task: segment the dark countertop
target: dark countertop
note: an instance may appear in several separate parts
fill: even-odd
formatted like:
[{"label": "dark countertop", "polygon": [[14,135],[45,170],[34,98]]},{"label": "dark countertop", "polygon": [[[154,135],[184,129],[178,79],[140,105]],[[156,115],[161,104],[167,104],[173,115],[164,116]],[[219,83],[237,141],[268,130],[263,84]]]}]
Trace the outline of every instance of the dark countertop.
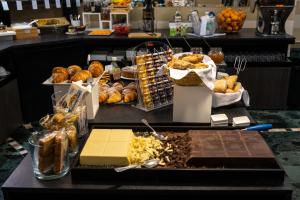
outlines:
[{"label": "dark countertop", "polygon": [[[192,128],[199,128],[206,129],[211,128],[210,124],[201,123],[183,123],[173,122],[173,113],[172,105],[167,106],[159,109],[148,112],[143,111],[139,109],[135,108],[130,105],[117,105],[101,105],[97,114],[94,120],[89,120],[89,125],[99,127],[114,127],[118,126],[123,128],[127,127],[131,128],[139,126],[145,126],[141,123],[141,119],[145,118],[152,125],[157,127],[179,128],[187,127]],[[252,125],[256,123],[245,108],[238,104],[234,106],[226,107],[212,110],[212,114],[217,114],[224,113],[228,116],[229,120],[229,126],[232,126],[232,117],[245,116],[249,117],[250,121]],[[231,127],[229,127],[222,127],[227,129]]]},{"label": "dark countertop", "polygon": [[134,183],[129,184],[111,183],[94,184],[88,183],[85,184],[73,183],[71,177],[70,173],[58,180],[48,181],[39,181],[34,177],[32,167],[30,155],[27,155],[2,186],[3,193],[6,199],[20,199],[21,197],[28,196],[33,200],[42,198],[45,199],[68,199],[71,195],[73,199],[95,199],[100,197],[106,199],[113,199],[117,197],[127,199],[127,197],[133,199],[149,199],[149,194],[153,200],[163,196],[170,198],[180,196],[183,198],[192,197],[196,198],[210,196],[210,199],[219,199],[225,196],[236,197],[233,199],[245,199],[249,194],[251,198],[264,196],[265,198],[269,197],[273,199],[290,199],[291,193],[290,185],[286,184],[279,186],[210,186],[175,184],[168,185],[160,184],[159,185]]},{"label": "dark countertop", "polygon": [[[10,48],[15,48],[22,47],[30,45],[40,45],[60,43],[71,42],[90,41],[113,40],[113,41],[120,40],[130,40],[145,41],[150,39],[148,38],[129,38],[126,36],[118,36],[114,34],[107,36],[88,36],[87,34],[81,35],[76,35],[54,34],[47,35],[42,35],[37,38],[33,39],[22,40],[6,41],[0,43],[0,51],[6,50]],[[295,43],[295,37],[289,35],[281,36],[259,36],[255,34],[255,29],[248,29],[244,28],[238,33],[227,34],[226,36],[222,36],[207,38],[205,39],[209,42],[219,42],[221,41],[231,45],[232,42],[249,43],[256,41],[256,45],[261,42],[268,43],[283,43],[290,44]],[[151,40],[164,40],[168,35],[168,30],[157,30],[162,33],[162,38],[151,38]],[[187,36],[187,40],[201,40],[201,38],[193,36]],[[182,37],[168,37],[170,41],[175,40],[182,40]]]}]

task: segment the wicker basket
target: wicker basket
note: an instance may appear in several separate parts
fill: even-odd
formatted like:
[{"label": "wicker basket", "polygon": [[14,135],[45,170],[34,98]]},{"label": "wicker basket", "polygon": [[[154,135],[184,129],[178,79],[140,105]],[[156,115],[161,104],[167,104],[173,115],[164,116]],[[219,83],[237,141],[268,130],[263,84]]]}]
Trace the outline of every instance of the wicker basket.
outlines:
[{"label": "wicker basket", "polygon": [[196,73],[192,71],[193,72],[188,73],[186,76],[179,80],[173,79],[174,83],[181,86],[196,86],[203,85],[203,83],[201,79]]}]

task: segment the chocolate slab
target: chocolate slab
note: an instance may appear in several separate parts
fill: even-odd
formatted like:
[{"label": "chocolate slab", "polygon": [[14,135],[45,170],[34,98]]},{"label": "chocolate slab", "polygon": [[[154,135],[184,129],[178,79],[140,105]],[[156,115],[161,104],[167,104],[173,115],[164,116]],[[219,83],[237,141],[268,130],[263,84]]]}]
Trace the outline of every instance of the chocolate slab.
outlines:
[{"label": "chocolate slab", "polygon": [[191,130],[187,133],[191,139],[190,142],[190,154],[187,160],[187,165],[193,167],[213,167],[228,168],[226,167],[235,168],[268,168],[274,166],[276,163],[274,155],[262,137],[258,132],[248,132],[236,130],[234,131],[230,130],[226,131],[211,131],[195,130]]}]

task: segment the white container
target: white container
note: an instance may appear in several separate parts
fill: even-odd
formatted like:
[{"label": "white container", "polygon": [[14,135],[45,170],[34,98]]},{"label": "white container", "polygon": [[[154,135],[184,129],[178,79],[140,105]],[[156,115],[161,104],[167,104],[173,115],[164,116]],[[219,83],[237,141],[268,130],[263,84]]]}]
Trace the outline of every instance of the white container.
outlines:
[{"label": "white container", "polygon": [[204,86],[182,86],[174,85],[173,109],[173,122],[200,123],[210,123],[211,112],[212,104],[212,91]]},{"label": "white container", "polygon": [[[87,118],[90,119],[94,119],[98,111],[99,107],[99,87],[98,82],[101,76],[97,78],[94,78],[92,85],[92,92],[86,96],[85,101],[86,101],[87,111]],[[44,82],[43,81],[43,85],[46,85],[53,86],[54,92],[55,93],[62,91],[62,93],[67,93],[71,84],[72,83],[52,83],[52,77],[51,77]],[[56,96],[56,99],[60,99],[62,97]]]}]

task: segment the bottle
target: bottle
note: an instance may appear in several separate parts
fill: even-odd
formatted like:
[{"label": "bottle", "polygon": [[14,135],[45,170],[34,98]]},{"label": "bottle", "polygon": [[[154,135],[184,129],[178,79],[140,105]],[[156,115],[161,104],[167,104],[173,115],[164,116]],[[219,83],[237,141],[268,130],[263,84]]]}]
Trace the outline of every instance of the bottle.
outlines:
[{"label": "bottle", "polygon": [[112,80],[120,80],[121,76],[121,72],[120,68],[117,63],[117,57],[112,57],[112,63],[111,61],[112,69],[111,73],[112,77],[111,76]]},{"label": "bottle", "polygon": [[181,22],[182,20],[182,16],[178,8],[177,8],[174,18],[175,23]]},{"label": "bottle", "polygon": [[152,0],[145,0],[145,6],[143,10],[143,15],[144,31],[147,32],[154,32],[154,11],[152,3]]}]

